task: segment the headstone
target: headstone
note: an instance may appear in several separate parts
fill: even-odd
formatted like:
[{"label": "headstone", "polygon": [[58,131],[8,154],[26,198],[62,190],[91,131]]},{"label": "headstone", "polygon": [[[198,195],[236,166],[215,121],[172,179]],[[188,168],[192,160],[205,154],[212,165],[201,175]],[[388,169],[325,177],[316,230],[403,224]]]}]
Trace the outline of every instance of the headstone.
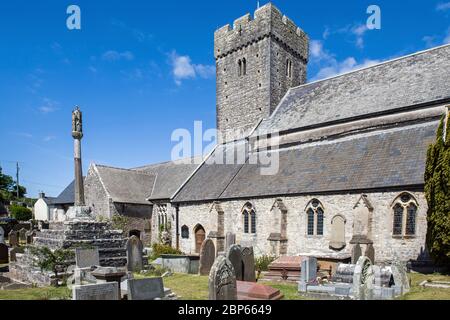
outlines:
[{"label": "headstone", "polygon": [[127,258],[127,270],[129,271],[136,272],[140,272],[143,268],[143,245],[140,239],[137,237],[133,235],[128,240],[126,244]]},{"label": "headstone", "polygon": [[231,263],[233,267],[235,275],[236,280],[239,281],[243,281],[243,268],[242,253],[241,246],[239,245],[233,245],[227,250],[226,255],[226,257]]},{"label": "headstone", "polygon": [[75,254],[76,266],[79,268],[89,268],[93,266],[100,266],[99,251],[98,247],[96,247],[91,249],[76,248],[75,250]]},{"label": "headstone", "polygon": [[11,247],[18,247],[19,245],[19,236],[17,231],[12,230],[8,235],[9,241],[10,248]]},{"label": "headstone", "polygon": [[9,263],[9,259],[8,246],[6,244],[2,243],[0,243],[0,264],[5,264]]},{"label": "headstone", "polygon": [[370,259],[373,265],[375,262],[375,250],[373,244],[369,243],[366,248],[365,253],[364,255]]},{"label": "headstone", "polygon": [[359,258],[362,256],[362,252],[361,247],[359,243],[358,243],[353,246],[351,257],[351,262],[352,264],[356,264]]},{"label": "headstone", "polygon": [[128,300],[153,300],[159,298],[164,298],[164,290],[163,281],[161,277],[158,278],[134,279],[129,279],[127,285],[128,296]]},{"label": "headstone", "polygon": [[317,277],[317,258],[313,257],[308,257],[302,261],[301,266],[301,281],[306,281],[304,282],[310,283],[315,281]]},{"label": "headstone", "polygon": [[26,234],[27,230],[25,228],[21,228],[19,231],[19,240],[22,242],[26,242]]},{"label": "headstone", "polygon": [[35,235],[35,231],[33,230],[31,230],[26,232],[26,242],[27,244],[31,244],[33,243],[33,239]]},{"label": "headstone", "polygon": [[243,247],[241,253],[242,253],[243,273],[243,281],[254,282],[256,282],[255,267],[255,263],[254,252],[253,247]]},{"label": "headstone", "polygon": [[10,248],[9,253],[9,261],[11,262],[15,262],[17,261],[16,256],[17,253],[24,253],[24,248],[22,247],[12,247],[14,248]]},{"label": "headstone", "polygon": [[204,240],[201,246],[200,253],[200,257],[199,274],[202,275],[209,275],[211,268],[214,263],[215,257],[215,249],[214,242],[210,239],[209,238]]},{"label": "headstone", "polygon": [[226,242],[225,249],[226,250],[228,250],[231,246],[235,244],[236,240],[236,235],[234,233],[230,232],[229,231],[226,235],[225,244]]},{"label": "headstone", "polygon": [[209,277],[209,300],[237,300],[237,291],[236,278],[234,268],[231,262],[227,258],[223,256],[219,256],[215,261],[211,269]]},{"label": "headstone", "polygon": [[406,266],[404,266],[401,262],[395,261],[394,261],[391,267],[392,275],[394,283],[394,287],[396,291],[396,295],[401,295],[409,291],[410,287],[409,280],[406,270]]},{"label": "headstone", "polygon": [[5,243],[5,239],[4,238],[5,232],[3,228],[3,227],[0,226],[0,243]]},{"label": "headstone", "polygon": [[355,267],[353,277],[353,286],[352,291],[355,298],[361,300],[367,300],[371,299],[371,294],[370,290],[373,288],[374,278],[374,272],[371,261],[365,256],[361,256],[358,260]]},{"label": "headstone", "polygon": [[118,300],[119,294],[119,288],[118,283],[114,282],[107,283],[96,284],[82,285],[77,285],[73,286],[72,291],[73,295],[72,299],[75,300]]}]

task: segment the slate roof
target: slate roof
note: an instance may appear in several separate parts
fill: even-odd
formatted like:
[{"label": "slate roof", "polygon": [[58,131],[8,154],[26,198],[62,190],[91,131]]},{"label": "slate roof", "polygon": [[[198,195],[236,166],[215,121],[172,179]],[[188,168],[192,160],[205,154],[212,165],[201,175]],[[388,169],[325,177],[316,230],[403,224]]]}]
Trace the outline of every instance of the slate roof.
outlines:
[{"label": "slate roof", "polygon": [[195,170],[201,162],[201,158],[196,157],[183,160],[173,161],[149,165],[143,167],[135,168],[133,170],[142,172],[156,176],[156,180],[154,186],[150,189],[148,189],[148,193],[146,197],[149,201],[154,200],[171,199],[174,194]]},{"label": "slate roof", "polygon": [[153,187],[155,180],[155,176],[150,174],[145,173],[132,170],[116,168],[100,165],[96,165],[96,168],[102,182],[113,202],[119,203],[142,204],[151,204],[146,199],[149,195]]},{"label": "slate roof", "polygon": [[277,131],[281,132],[297,128],[305,128],[320,124],[405,108],[416,105],[450,98],[450,45],[446,45],[363,69],[335,77],[307,84],[291,89],[286,95],[271,117],[262,121],[254,135]]},{"label": "slate roof", "polygon": [[232,166],[222,165],[203,165],[199,170],[175,197],[174,202],[184,202],[282,195],[322,193],[340,191],[363,190],[375,188],[387,188],[423,185],[426,155],[428,145],[434,141],[438,122],[431,123],[355,136],[338,140],[313,143],[275,151],[279,153],[279,172],[275,175],[260,175],[260,166],[253,164],[248,164]]},{"label": "slate roof", "polygon": [[73,205],[75,201],[75,194],[74,196],[75,189],[74,184],[75,186],[75,181],[73,180],[57,197],[52,200],[50,204],[57,205]]},{"label": "slate roof", "polygon": [[41,199],[48,205],[53,205],[55,201],[58,198],[54,197],[47,197],[47,196]]}]

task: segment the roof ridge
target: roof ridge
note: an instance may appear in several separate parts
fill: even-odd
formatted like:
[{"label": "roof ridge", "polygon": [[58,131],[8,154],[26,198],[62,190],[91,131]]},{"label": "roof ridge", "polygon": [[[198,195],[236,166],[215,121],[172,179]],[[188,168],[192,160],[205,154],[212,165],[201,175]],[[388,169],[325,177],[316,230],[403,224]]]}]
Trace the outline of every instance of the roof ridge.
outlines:
[{"label": "roof ridge", "polygon": [[130,169],[115,167],[104,165],[98,164],[94,164],[98,167],[101,167],[111,169],[123,171],[145,175],[150,176],[155,176],[155,174],[148,173]]}]

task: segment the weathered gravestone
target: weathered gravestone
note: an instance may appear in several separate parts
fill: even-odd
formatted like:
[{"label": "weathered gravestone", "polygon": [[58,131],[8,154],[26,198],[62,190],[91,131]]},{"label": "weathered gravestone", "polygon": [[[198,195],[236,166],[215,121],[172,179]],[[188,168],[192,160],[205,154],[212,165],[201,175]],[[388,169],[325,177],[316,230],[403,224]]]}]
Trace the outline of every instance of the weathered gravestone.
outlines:
[{"label": "weathered gravestone", "polygon": [[127,256],[127,270],[129,271],[136,272],[140,272],[143,268],[143,245],[140,239],[137,237],[133,235],[128,240],[126,244]]},{"label": "weathered gravestone", "polygon": [[307,292],[307,288],[308,284],[310,284],[316,281],[317,273],[317,258],[313,257],[306,257],[305,259],[301,261],[301,275],[299,284],[298,288],[300,292]]},{"label": "weathered gravestone", "polygon": [[11,262],[15,262],[17,261],[16,256],[17,253],[24,253],[24,248],[22,247],[14,247],[9,250],[9,261]]},{"label": "weathered gravestone", "polygon": [[242,256],[243,274],[242,276],[244,281],[252,282],[256,282],[255,267],[255,263],[254,252],[253,247],[245,247],[241,250]]},{"label": "weathered gravestone", "polygon": [[18,231],[19,235],[19,240],[22,242],[26,242],[26,236],[27,230],[24,228],[22,228]]},{"label": "weathered gravestone", "polygon": [[359,259],[362,255],[362,251],[361,247],[359,243],[358,243],[353,246],[353,247],[351,255],[351,262],[352,264],[356,264]]},{"label": "weathered gravestone", "polygon": [[202,244],[201,246],[200,253],[199,270],[199,274],[202,275],[209,275],[211,268],[214,263],[215,257],[215,249],[214,242],[210,239],[205,239]]},{"label": "weathered gravestone", "polygon": [[235,274],[236,280],[239,281],[243,281],[243,268],[242,253],[241,246],[239,245],[232,245],[227,251],[225,256],[231,263],[233,267]]},{"label": "weathered gravestone", "polygon": [[0,264],[5,264],[9,263],[9,259],[8,246],[6,244],[2,243],[0,243]]},{"label": "weathered gravestone", "polygon": [[5,233],[5,232],[3,228],[3,227],[0,226],[0,243],[5,243],[5,237],[4,239]]},{"label": "weathered gravestone", "polygon": [[26,242],[27,244],[31,244],[33,243],[33,239],[35,235],[35,231],[33,230],[31,230],[26,232]]},{"label": "weathered gravestone", "polygon": [[164,296],[164,290],[163,281],[161,277],[157,278],[137,279],[129,279],[127,283],[128,300],[153,300],[157,298],[162,299]]},{"label": "weathered gravestone", "polygon": [[72,291],[72,299],[75,300],[118,300],[119,294],[119,288],[118,283],[114,282],[110,282],[108,283],[95,284],[81,285],[77,285],[73,286]]},{"label": "weathered gravestone", "polygon": [[373,299],[373,291],[375,279],[374,271],[370,259],[362,255],[358,260],[355,267],[353,277],[353,287],[352,289],[354,297],[359,300],[369,300]]},{"label": "weathered gravestone", "polygon": [[227,258],[223,256],[219,256],[215,261],[211,269],[209,277],[209,300],[237,300],[237,289],[235,273],[234,268],[232,264]]},{"label": "weathered gravestone", "polygon": [[93,266],[100,266],[99,251],[98,247],[97,247],[89,249],[79,248],[75,248],[75,256],[76,266],[79,268],[89,268]]},{"label": "weathered gravestone", "polygon": [[18,247],[19,245],[19,236],[17,231],[13,231],[12,229],[8,235],[9,243],[10,247]]},{"label": "weathered gravestone", "polygon": [[395,295],[402,295],[410,291],[410,286],[409,279],[407,274],[406,267],[403,263],[395,259],[392,263],[391,268],[394,285]]},{"label": "weathered gravestone", "polygon": [[235,244],[236,240],[236,235],[234,233],[230,232],[229,231],[226,235],[225,243],[226,243],[225,247],[225,251],[227,251],[231,246]]}]

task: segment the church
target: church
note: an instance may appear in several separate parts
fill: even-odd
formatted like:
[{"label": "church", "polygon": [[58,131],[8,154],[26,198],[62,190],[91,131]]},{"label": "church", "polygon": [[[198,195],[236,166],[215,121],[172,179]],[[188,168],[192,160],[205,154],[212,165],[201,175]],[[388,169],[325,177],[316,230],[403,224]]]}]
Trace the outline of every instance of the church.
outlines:
[{"label": "church", "polygon": [[[129,169],[113,168],[92,164],[85,180],[86,205],[91,206],[96,214],[110,218],[115,214],[130,216],[129,232],[137,234],[148,244],[160,241],[162,232],[169,232],[171,245],[188,254],[198,253],[205,237],[213,238],[218,252],[224,250],[226,233],[236,234],[236,242],[253,246],[256,255],[312,255],[327,260],[348,261],[355,252],[369,256],[376,263],[390,261],[395,257],[404,261],[416,260],[424,256],[427,228],[427,204],[424,193],[424,176],[427,148],[435,140],[438,124],[444,116],[449,117],[450,96],[450,45],[441,46],[326,79],[307,83],[306,78],[309,55],[308,35],[271,3],[257,9],[253,16],[248,14],[217,30],[214,35],[214,52],[216,63],[217,109],[217,129],[225,134],[210,155],[199,161],[170,162]],[[277,159],[277,171],[262,175],[264,164],[251,160],[259,155]],[[210,159],[233,158],[237,149],[245,151],[243,161],[220,163]]]}]

